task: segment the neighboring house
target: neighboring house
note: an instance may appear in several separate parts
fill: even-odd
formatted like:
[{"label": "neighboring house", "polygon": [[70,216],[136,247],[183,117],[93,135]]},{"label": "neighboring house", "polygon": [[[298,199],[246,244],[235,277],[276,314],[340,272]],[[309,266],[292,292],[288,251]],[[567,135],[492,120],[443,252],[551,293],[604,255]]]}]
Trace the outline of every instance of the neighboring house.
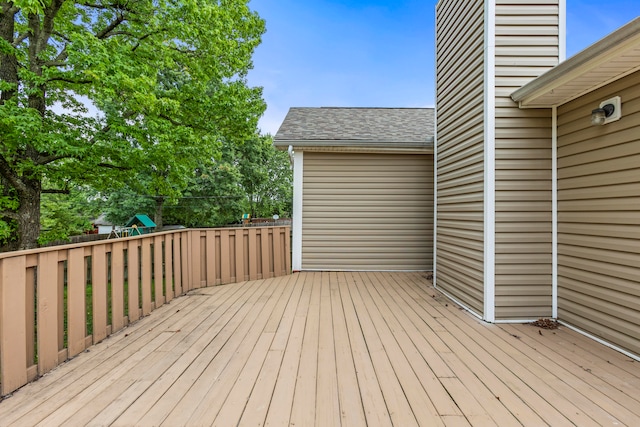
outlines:
[{"label": "neighboring house", "polygon": [[108,234],[112,233],[110,232],[115,229],[115,225],[106,219],[106,214],[102,214],[92,222],[93,226],[97,230],[97,234]]},{"label": "neighboring house", "polygon": [[[365,236],[375,235],[376,226],[366,228],[367,221],[356,221],[357,203],[374,188],[382,188],[382,182],[394,182],[390,195],[406,190],[407,198],[394,201],[395,213],[420,203],[434,204],[434,253],[426,252],[428,271],[433,257],[434,286],[471,312],[489,322],[525,322],[549,316],[640,360],[640,18],[565,61],[565,0],[535,2],[484,0],[440,0],[436,7],[436,124],[435,163],[431,164],[430,146],[422,147],[423,156],[397,154],[397,171],[414,167],[435,175],[434,184],[424,179],[425,191],[414,189],[415,181],[402,174],[381,179],[386,167],[368,176],[353,177],[366,150],[377,152],[380,162],[394,162],[391,153],[319,137],[324,130],[330,136],[350,127],[321,120],[320,116],[297,117],[303,109],[292,109],[275,138],[278,146],[294,145],[295,156],[294,259],[298,269],[365,269],[368,255]],[[419,242],[402,238],[385,241],[376,237],[369,246],[378,259],[411,257]],[[290,133],[290,126],[303,119],[315,123],[302,126],[315,126],[313,135]],[[608,103],[616,109],[603,125],[592,125],[592,110],[608,114]],[[347,222],[329,220],[343,203],[349,205]],[[417,220],[414,235],[421,235],[429,226]],[[378,268],[394,270],[398,265],[372,264]],[[345,183],[355,181],[360,185],[345,192]],[[398,130],[398,119],[385,124]],[[411,230],[404,228],[401,236],[412,236]],[[372,212],[383,210],[368,202]],[[360,243],[349,248],[352,238]],[[423,240],[430,242],[430,231]]]},{"label": "neighboring house", "polygon": [[433,109],[415,108],[291,108],[274,139],[275,145],[281,149],[291,149],[294,164],[293,255],[293,270],[431,270],[433,243]]}]

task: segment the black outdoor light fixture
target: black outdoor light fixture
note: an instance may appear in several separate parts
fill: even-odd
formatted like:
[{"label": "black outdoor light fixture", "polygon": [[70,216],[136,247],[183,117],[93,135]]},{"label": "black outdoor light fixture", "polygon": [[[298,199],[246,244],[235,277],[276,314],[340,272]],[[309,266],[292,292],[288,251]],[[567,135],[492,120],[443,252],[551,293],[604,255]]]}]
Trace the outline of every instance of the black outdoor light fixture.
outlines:
[{"label": "black outdoor light fixture", "polygon": [[603,125],[616,120],[619,120],[621,116],[621,106],[620,97],[615,97],[608,100],[602,102],[597,109],[592,110],[591,119],[591,124],[598,126]]}]

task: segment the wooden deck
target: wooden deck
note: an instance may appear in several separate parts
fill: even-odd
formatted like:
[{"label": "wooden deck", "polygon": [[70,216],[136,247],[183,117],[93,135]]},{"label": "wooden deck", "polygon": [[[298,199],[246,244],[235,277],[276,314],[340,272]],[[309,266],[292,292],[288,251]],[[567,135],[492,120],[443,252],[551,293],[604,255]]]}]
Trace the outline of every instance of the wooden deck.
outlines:
[{"label": "wooden deck", "polygon": [[42,425],[189,426],[212,425],[379,426],[548,425],[555,426],[640,425],[640,364],[568,329],[544,330],[528,325],[492,325],[481,322],[433,290],[422,273],[303,273],[271,279],[200,289],[169,303],[0,402],[0,426]]}]

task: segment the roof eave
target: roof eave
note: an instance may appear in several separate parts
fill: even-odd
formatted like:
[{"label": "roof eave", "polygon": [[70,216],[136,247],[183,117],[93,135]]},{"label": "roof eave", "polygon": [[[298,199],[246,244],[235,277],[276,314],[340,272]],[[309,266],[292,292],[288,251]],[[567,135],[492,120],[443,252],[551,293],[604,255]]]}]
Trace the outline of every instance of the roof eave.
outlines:
[{"label": "roof eave", "polygon": [[511,98],[523,108],[548,108],[560,105],[594,90],[604,85],[640,69],[640,66],[631,68],[627,72],[617,75],[612,79],[601,81],[589,87],[584,87],[577,89],[568,97],[556,98],[552,101],[540,102],[539,98],[561,87],[601,65],[621,56],[636,46],[640,44],[640,16],[608,36],[604,38],[538,77],[511,94]]},{"label": "roof eave", "polygon": [[288,149],[289,146],[299,149],[320,149],[324,148],[331,149],[339,149],[346,150],[350,149],[360,151],[378,150],[387,151],[399,150],[404,151],[408,150],[413,151],[432,151],[434,142],[433,138],[429,138],[425,141],[419,142],[386,141],[374,140],[288,140],[280,139],[274,140],[274,147],[281,149]]}]

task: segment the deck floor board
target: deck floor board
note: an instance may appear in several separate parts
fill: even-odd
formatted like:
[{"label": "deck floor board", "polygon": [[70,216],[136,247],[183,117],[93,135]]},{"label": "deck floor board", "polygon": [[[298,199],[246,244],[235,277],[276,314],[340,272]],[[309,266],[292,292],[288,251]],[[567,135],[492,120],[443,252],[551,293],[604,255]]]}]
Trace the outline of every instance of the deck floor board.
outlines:
[{"label": "deck floor board", "polygon": [[640,425],[640,364],[564,326],[552,331],[521,324],[489,325],[472,316],[435,290],[422,273],[342,272],[310,272],[269,279],[198,289],[168,303],[0,402],[0,426],[54,425],[129,426],[183,425],[312,426],[435,426]]}]

